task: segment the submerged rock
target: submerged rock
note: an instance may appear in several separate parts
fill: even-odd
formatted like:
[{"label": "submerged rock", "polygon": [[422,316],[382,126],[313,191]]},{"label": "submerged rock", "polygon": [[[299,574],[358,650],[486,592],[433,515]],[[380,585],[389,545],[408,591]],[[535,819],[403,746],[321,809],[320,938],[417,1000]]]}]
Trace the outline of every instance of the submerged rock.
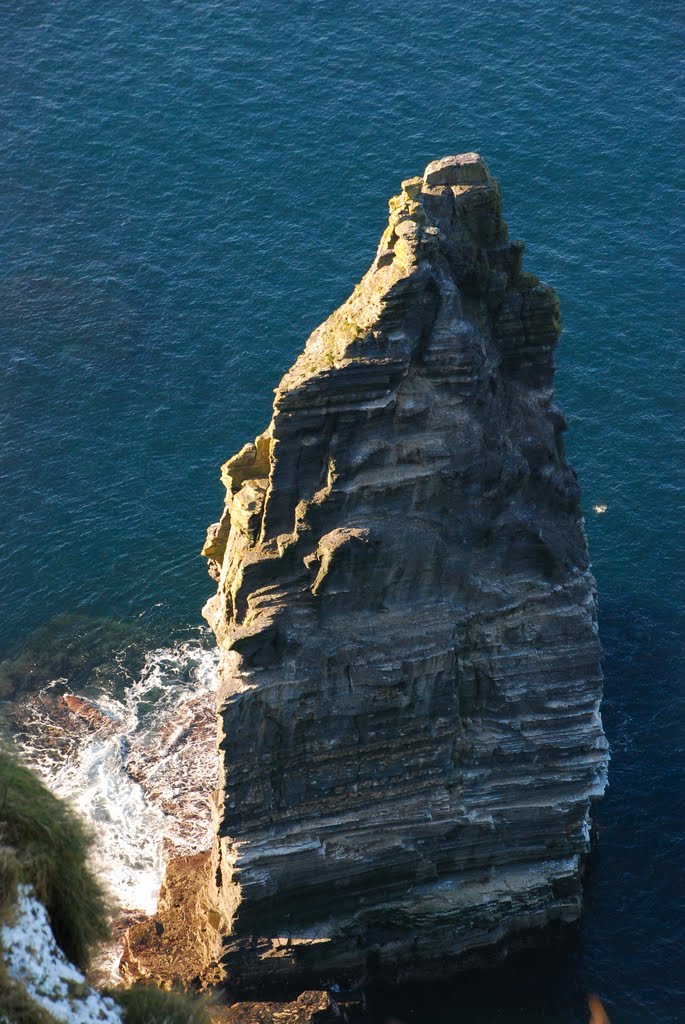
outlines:
[{"label": "submerged rock", "polygon": [[554,349],[561,329],[557,293],[522,268],[523,243],[508,240],[499,186],[477,153],[437,160],[390,201],[390,217],[373,264],[348,301],[311,335],[303,352],[277,388],[270,427],[222,467],[227,499],[221,521],[210,528],[204,551],[219,589],[204,609],[222,651],[219,706],[221,766],[210,890],[223,933],[223,961],[233,985],[360,971],[370,949],[402,974],[446,973],[522,931],[579,917],[581,862],[589,847],[591,801],[604,793],[608,755],[599,712],[602,688],[594,580],[590,571],[576,475],[564,456],[564,418],[553,402]]}]

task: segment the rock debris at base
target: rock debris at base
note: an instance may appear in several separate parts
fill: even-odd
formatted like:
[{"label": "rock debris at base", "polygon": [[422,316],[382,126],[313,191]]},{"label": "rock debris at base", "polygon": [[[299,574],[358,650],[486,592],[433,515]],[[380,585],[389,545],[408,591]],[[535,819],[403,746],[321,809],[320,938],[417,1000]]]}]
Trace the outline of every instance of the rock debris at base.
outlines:
[{"label": "rock debris at base", "polygon": [[337,1021],[343,1024],[345,1019],[335,1003],[327,993],[322,991],[305,991],[296,999],[286,1002],[239,1002],[230,1007],[212,1009],[211,1013],[214,1024],[333,1024]]}]

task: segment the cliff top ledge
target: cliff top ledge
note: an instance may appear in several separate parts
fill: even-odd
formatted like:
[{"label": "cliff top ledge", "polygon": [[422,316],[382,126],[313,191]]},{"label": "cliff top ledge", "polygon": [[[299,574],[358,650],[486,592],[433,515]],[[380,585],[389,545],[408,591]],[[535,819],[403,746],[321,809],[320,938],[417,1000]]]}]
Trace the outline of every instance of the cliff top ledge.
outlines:
[{"label": "cliff top ledge", "polygon": [[[466,153],[443,157],[428,164],[423,175],[423,183],[429,187],[440,185],[471,185],[483,183],[489,179],[489,173],[486,163],[479,153],[475,152]],[[403,189],[406,183],[402,182]]]}]

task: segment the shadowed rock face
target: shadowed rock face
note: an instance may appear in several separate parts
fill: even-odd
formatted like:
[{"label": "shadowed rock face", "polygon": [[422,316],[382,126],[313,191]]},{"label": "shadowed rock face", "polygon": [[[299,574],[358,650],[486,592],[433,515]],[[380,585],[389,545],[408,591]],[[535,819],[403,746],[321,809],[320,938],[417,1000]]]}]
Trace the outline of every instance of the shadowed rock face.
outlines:
[{"label": "shadowed rock face", "polygon": [[589,804],[605,790],[608,755],[599,712],[602,685],[594,581],[589,568],[576,476],[563,455],[564,418],[553,402],[554,349],[560,332],[558,296],[522,267],[523,243],[509,242],[498,185],[477,153],[437,160],[390,201],[390,217],[374,263],[346,303],[314,332],[277,390],[270,427],[223,466],[227,504],[204,549],[219,590],[204,609],[223,653],[219,697],[221,767],[211,895],[223,919],[225,964],[234,978],[263,980],[358,968],[372,947],[390,964],[417,973],[452,967],[517,931],[580,915],[579,868],[589,844]]}]

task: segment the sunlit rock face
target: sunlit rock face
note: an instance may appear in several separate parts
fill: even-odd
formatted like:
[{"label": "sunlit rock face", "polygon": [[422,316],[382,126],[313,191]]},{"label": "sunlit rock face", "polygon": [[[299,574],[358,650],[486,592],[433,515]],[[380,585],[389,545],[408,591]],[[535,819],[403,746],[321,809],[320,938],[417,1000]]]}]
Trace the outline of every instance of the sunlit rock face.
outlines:
[{"label": "sunlit rock face", "polygon": [[204,610],[221,647],[220,722],[221,773],[216,814],[213,897],[222,920],[225,963],[234,979],[304,975],[359,968],[371,948],[389,965],[419,974],[451,969],[481,950],[525,929],[577,918],[581,910],[580,865],[588,849],[590,802],[605,790],[608,754],[599,712],[602,688],[595,594],[580,511],[577,477],[563,455],[564,418],[553,402],[554,350],[561,330],[556,292],[522,269],[523,243],[508,241],[499,186],[477,153],[437,160],[390,201],[390,217],[373,264],[348,301],[311,335],[303,352],[277,389],[271,425],[222,468],[227,503],[204,548],[219,589]]}]

